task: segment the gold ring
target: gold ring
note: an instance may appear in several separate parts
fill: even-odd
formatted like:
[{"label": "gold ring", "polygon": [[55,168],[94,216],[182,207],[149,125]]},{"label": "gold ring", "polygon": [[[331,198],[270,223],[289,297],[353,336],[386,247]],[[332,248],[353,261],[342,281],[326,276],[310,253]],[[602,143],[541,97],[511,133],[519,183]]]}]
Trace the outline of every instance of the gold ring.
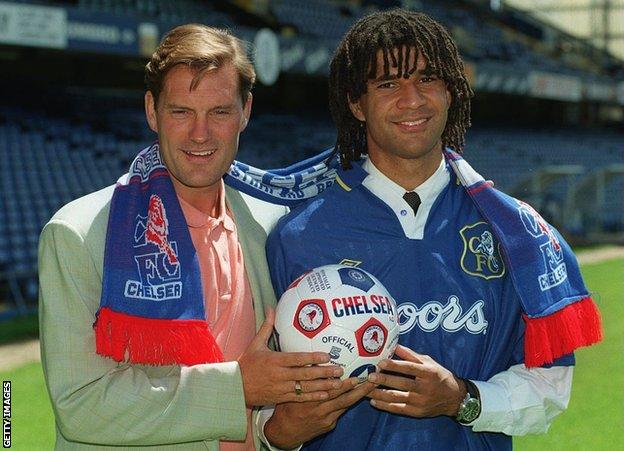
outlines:
[{"label": "gold ring", "polygon": [[302,387],[300,381],[295,381],[295,383],[294,390],[296,395],[301,395],[302,393]]}]

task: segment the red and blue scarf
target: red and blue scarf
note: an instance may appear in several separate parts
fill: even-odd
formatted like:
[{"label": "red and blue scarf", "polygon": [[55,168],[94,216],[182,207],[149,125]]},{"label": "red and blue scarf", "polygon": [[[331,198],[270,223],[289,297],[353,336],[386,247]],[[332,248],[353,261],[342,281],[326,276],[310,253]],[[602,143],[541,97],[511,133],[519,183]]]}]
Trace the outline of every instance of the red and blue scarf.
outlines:
[{"label": "red and blue scarf", "polygon": [[206,320],[199,261],[191,239],[187,224],[168,172],[161,159],[157,143],[140,152],[131,165],[129,172],[119,179],[112,195],[105,247],[102,294],[95,324],[96,352],[118,361],[156,365],[190,365],[223,361],[222,353],[209,329]]}]

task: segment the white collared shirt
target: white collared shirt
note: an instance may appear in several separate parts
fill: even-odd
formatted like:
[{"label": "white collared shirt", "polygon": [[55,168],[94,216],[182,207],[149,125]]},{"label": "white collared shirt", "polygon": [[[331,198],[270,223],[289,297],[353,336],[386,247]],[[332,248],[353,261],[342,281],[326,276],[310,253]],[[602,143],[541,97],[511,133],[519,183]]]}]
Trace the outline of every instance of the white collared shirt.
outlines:
[{"label": "white collared shirt", "polygon": [[424,228],[432,206],[438,196],[450,182],[450,174],[443,158],[438,168],[427,180],[413,190],[419,195],[421,202],[416,215],[410,206],[402,197],[407,191],[384,174],[371,162],[370,158],[366,158],[361,167],[369,174],[362,183],[367,189],[390,207],[396,215],[404,231],[406,237],[419,240],[423,238]]}]

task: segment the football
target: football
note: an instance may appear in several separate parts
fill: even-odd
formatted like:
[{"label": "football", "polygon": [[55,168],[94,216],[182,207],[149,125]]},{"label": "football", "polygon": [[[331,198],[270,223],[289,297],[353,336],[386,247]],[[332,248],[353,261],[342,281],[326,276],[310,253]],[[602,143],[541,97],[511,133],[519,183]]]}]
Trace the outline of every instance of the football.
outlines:
[{"label": "football", "polygon": [[365,381],[369,373],[377,371],[377,362],[392,356],[398,342],[399,327],[397,320],[397,310],[395,301],[382,284],[374,276],[359,268],[341,265],[327,265],[306,272],[293,282],[283,294],[277,305],[275,327],[279,350],[286,352],[315,351],[327,352],[331,358],[331,363],[344,367],[343,379],[356,376],[361,381]]}]

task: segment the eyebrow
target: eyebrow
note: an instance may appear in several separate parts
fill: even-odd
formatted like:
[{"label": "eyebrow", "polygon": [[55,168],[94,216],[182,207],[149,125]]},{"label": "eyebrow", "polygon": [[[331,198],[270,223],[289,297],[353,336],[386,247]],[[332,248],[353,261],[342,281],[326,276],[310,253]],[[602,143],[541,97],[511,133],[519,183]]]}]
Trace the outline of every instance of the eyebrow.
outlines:
[{"label": "eyebrow", "polygon": [[173,103],[166,103],[165,105],[164,103],[164,108],[169,109],[189,109],[189,107]]},{"label": "eyebrow", "polygon": [[[164,108],[169,109],[180,109],[191,110],[194,108],[187,106],[181,105],[173,103],[168,103],[164,105]],[[235,104],[220,104],[222,105],[217,105],[211,108],[210,110],[222,109],[231,109],[235,107]]]}]

